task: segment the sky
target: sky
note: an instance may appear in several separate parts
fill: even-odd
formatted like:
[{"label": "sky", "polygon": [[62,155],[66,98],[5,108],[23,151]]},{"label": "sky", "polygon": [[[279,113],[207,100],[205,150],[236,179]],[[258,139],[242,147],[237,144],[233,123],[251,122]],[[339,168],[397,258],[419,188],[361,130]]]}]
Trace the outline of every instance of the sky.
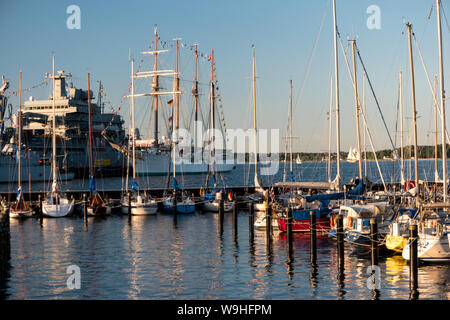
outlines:
[{"label": "sky", "polygon": [[[0,73],[11,82],[9,91],[18,91],[19,70],[23,73],[23,88],[29,88],[43,81],[46,72],[51,72],[51,55],[55,53],[56,69],[71,73],[74,87],[87,89],[87,72],[91,74],[94,93],[98,91],[97,81],[102,81],[108,99],[112,104],[105,109],[117,111],[130,83],[130,68],[129,57],[133,57],[142,70],[152,70],[152,58],[139,54],[151,46],[155,24],[162,41],[172,44],[177,36],[186,47],[180,49],[180,64],[183,111],[188,117],[192,108],[191,85],[194,56],[189,47],[198,42],[199,51],[207,55],[214,50],[216,72],[226,128],[252,128],[252,44],[256,51],[258,128],[279,129],[281,137],[285,135],[288,119],[289,93],[289,80],[293,80],[294,129],[294,152],[324,152],[328,150],[329,125],[327,113],[330,107],[330,82],[334,69],[332,0],[285,0],[279,1],[260,0],[222,1],[201,0],[183,1],[67,1],[63,0],[21,1],[0,1],[0,25],[2,32],[0,51]],[[434,0],[336,0],[338,28],[350,63],[352,58],[348,40],[355,39],[393,141],[399,147],[398,92],[398,72],[402,72],[404,143],[411,144],[413,140],[411,127],[412,113],[408,43],[405,22],[411,23],[430,77],[439,76],[436,14]],[[419,145],[434,144],[434,119],[431,93],[415,42],[413,43]],[[341,151],[346,151],[356,143],[354,91],[341,48],[339,48],[339,81],[341,140]],[[390,148],[390,142],[374,99],[365,81],[366,117],[375,149]],[[449,82],[449,34],[450,2],[443,0],[442,22],[445,87]],[[199,71],[202,108],[207,109],[209,62],[204,58],[199,61]],[[141,133],[146,132],[150,118],[149,99],[140,99],[135,107],[139,109],[138,123]],[[69,29],[66,24],[71,15],[65,11],[71,4],[80,7],[80,29]],[[25,93],[22,98],[46,99],[49,94],[49,86],[42,86]],[[173,69],[175,57],[173,48],[165,48],[171,51],[160,55],[161,61],[160,68]],[[379,29],[369,29],[368,22],[374,15],[366,9],[374,5],[380,9]],[[357,63],[359,96],[362,100],[363,76],[361,63]],[[141,81],[136,84],[136,93],[149,92],[149,82]],[[126,101],[118,112],[129,122],[129,107]],[[16,111],[18,103],[17,96],[9,98]],[[334,118],[331,148],[335,149]],[[170,80],[164,87],[171,89]],[[366,138],[368,151],[370,141]]]}]

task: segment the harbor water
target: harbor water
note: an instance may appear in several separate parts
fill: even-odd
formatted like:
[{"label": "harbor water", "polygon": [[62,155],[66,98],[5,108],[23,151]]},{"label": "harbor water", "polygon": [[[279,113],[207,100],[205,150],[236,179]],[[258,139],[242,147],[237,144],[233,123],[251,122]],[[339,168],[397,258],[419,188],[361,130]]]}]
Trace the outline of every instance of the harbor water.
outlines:
[{"label": "harbor water", "polygon": [[[104,218],[88,218],[87,225],[81,216],[56,219],[43,219],[11,220],[11,253],[9,274],[0,291],[1,297],[8,299],[258,299],[279,299],[283,300],[310,299],[400,299],[404,300],[410,298],[409,265],[399,256],[381,254],[379,264],[379,288],[376,292],[370,285],[370,252],[356,250],[346,243],[344,277],[338,277],[336,242],[323,235],[317,237],[317,268],[310,265],[310,235],[294,234],[292,257],[288,256],[286,234],[274,230],[272,241],[268,241],[265,231],[255,230],[253,242],[249,239],[248,212],[241,210],[238,214],[238,232],[234,235],[232,213],[225,213],[223,229],[219,229],[218,214],[197,212],[191,215],[178,215],[175,220],[172,215],[159,213],[154,216],[128,216],[114,215]],[[419,266],[419,299],[450,300],[450,264],[429,264]],[[306,163],[295,165],[297,176],[306,180],[326,178],[326,163]],[[228,185],[245,185],[248,166],[238,165],[236,169],[223,175],[223,182]],[[122,178],[106,178],[98,182],[97,188],[120,188]],[[344,181],[357,173],[357,164],[344,163]],[[421,161],[421,170],[429,177],[434,177],[434,167],[431,161]],[[184,176],[186,186],[201,185],[203,176]],[[79,288],[70,287],[71,270],[79,268]],[[142,179],[142,183],[158,186],[166,177],[151,177]],[[88,182],[76,180],[67,182],[67,188],[81,188]],[[273,179],[273,183],[282,179],[283,169],[280,162],[280,171]],[[32,190],[42,190],[41,184],[32,184]],[[393,162],[383,161],[386,172]],[[377,178],[368,176],[371,181],[377,182]],[[370,162],[371,170],[375,168],[375,164]],[[4,191],[11,186],[3,185]]]}]

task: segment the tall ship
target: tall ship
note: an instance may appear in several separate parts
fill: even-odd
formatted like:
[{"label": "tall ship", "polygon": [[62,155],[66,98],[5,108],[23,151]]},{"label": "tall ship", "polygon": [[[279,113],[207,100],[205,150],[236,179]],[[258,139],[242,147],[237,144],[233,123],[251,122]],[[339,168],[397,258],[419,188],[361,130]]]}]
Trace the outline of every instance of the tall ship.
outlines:
[{"label": "tall ship", "polygon": [[[71,172],[77,177],[86,177],[89,171],[88,140],[88,91],[75,88],[72,83],[68,86],[66,79],[71,77],[71,73],[65,75],[63,71],[58,71],[55,75],[54,93],[44,100],[35,100],[31,95],[24,105],[22,120],[23,143],[31,150],[38,153],[42,164],[51,164],[52,143],[53,99],[55,106],[55,117],[56,151],[57,165],[61,173]],[[97,103],[91,103],[91,114],[93,125],[93,134],[95,165],[97,169],[107,175],[121,175],[124,164],[123,154],[117,151],[113,146],[122,144],[126,139],[125,131],[123,127],[124,122],[118,114],[104,112],[104,106],[101,102],[101,82]],[[94,97],[91,89],[90,96],[92,101]],[[51,76],[47,74],[47,79]]]},{"label": "tall ship", "polygon": [[[128,98],[150,97],[152,101],[153,122],[153,137],[144,139],[136,132],[138,136],[135,141],[135,145],[139,152],[136,158],[136,174],[141,175],[166,175],[173,170],[182,174],[200,174],[210,172],[212,164],[216,163],[216,172],[228,172],[235,168],[234,154],[231,149],[215,147],[214,137],[209,135],[204,142],[198,128],[194,124],[192,141],[182,142],[183,148],[177,145],[183,139],[174,137],[172,132],[180,129],[180,97],[183,92],[180,87],[180,73],[178,69],[178,61],[179,39],[176,39],[176,61],[174,70],[158,70],[158,58],[160,54],[169,50],[158,50],[158,44],[160,40],[155,26],[154,32],[155,40],[155,46],[153,51],[142,52],[143,55],[153,55],[153,71],[132,71],[132,91]],[[195,45],[194,58],[194,71],[192,83],[192,94],[194,102],[192,113],[195,124],[200,123],[199,118],[199,83],[197,75],[197,64],[198,56],[197,45]],[[172,114],[166,127],[170,127],[169,137],[159,135],[159,113],[166,103],[172,107]],[[215,122],[219,116],[214,103],[216,98],[214,81],[211,77],[209,89],[209,99],[213,106],[209,114],[209,128],[217,129]],[[151,78],[151,91],[144,93],[134,93],[134,79]],[[160,79],[165,78],[173,81],[173,87],[171,91],[164,91]],[[213,71],[213,52],[210,57],[211,65]],[[221,144],[226,147],[226,141]],[[175,155],[172,151],[175,145]]]}]

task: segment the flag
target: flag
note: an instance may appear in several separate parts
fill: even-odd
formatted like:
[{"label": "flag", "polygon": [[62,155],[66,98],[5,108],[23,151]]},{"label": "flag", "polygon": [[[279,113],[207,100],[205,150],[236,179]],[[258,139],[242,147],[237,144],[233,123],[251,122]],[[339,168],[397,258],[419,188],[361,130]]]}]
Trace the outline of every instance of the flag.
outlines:
[{"label": "flag", "polygon": [[211,54],[208,58],[208,62],[209,61],[212,59],[212,55]]},{"label": "flag", "polygon": [[22,197],[22,189],[20,186],[17,191],[17,201],[20,201]]},{"label": "flag", "polygon": [[232,195],[232,194],[230,191],[228,194],[228,200],[231,201],[233,200]]},{"label": "flag", "polygon": [[172,99],[166,103],[169,105],[172,105],[173,103],[173,99]]},{"label": "flag", "polygon": [[171,115],[168,119],[169,122],[173,120],[173,115]]},{"label": "flag", "polygon": [[135,179],[133,179],[132,186],[132,188],[131,189],[135,191],[139,190],[138,189],[138,187],[137,183]]}]

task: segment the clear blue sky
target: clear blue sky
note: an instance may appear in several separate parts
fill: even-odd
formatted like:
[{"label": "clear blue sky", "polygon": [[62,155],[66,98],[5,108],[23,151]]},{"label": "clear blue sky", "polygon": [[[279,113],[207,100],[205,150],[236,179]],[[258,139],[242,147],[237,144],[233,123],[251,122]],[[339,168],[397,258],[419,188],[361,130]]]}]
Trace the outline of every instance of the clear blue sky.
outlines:
[{"label": "clear blue sky", "polygon": [[[214,48],[218,78],[227,128],[248,128],[251,124],[251,44],[256,46],[258,121],[261,128],[279,128],[283,134],[287,123],[289,79],[293,79],[295,112],[294,135],[301,138],[295,142],[295,150],[309,152],[328,150],[328,125],[326,113],[329,107],[330,78],[333,67],[333,44],[332,1],[325,0],[315,1],[298,0],[268,1],[257,0],[227,1],[193,0],[188,1],[0,1],[0,24],[2,31],[0,51],[0,72],[11,81],[10,91],[17,91],[19,70],[23,71],[23,87],[27,88],[43,80],[45,72],[51,72],[51,54],[55,51],[57,69],[72,73],[75,87],[86,88],[86,73],[91,72],[96,93],[96,81],[101,79],[110,100],[116,109],[129,84],[130,65],[128,61],[129,49],[138,62],[141,58],[140,51],[146,50],[153,40],[153,26],[157,24],[160,37],[167,42],[178,36],[187,46],[198,42],[200,51],[207,52]],[[411,21],[431,76],[438,74],[437,54],[436,11],[427,19],[434,0],[369,0],[337,0],[338,27],[345,45],[348,39],[356,36],[359,48],[392,135],[396,116],[398,71],[403,71],[405,123],[411,123],[411,105],[407,39],[404,22]],[[431,95],[417,51],[414,47],[418,119],[419,144],[432,144],[433,119]],[[339,48],[342,151],[347,151],[351,145],[356,145],[353,90],[341,50]],[[367,90],[367,117],[377,150],[390,146],[373,99]],[[182,49],[180,66],[185,94],[183,98],[186,115],[190,112],[189,106],[193,56],[191,51]],[[81,30],[68,30],[66,8],[73,3],[81,8]],[[365,24],[369,16],[365,11],[372,4],[381,8],[381,30],[369,30]],[[301,98],[297,98],[324,11],[325,19]],[[449,26],[443,16],[444,66],[450,66]],[[23,100],[31,95],[39,99],[48,97],[49,88],[41,88],[25,94]],[[200,66],[200,82],[207,83],[209,76],[209,65],[203,60]],[[174,55],[172,51],[162,58],[162,66],[173,68]],[[142,111],[139,124],[146,127],[150,113]],[[450,19],[450,3],[444,0],[442,7]],[[362,94],[362,68],[358,66],[360,96]],[[144,69],[152,69],[151,57],[144,60]],[[149,84],[142,83],[136,86],[141,93],[147,89]],[[120,111],[128,120],[128,104]],[[446,68],[446,83],[448,88],[450,69]],[[18,98],[12,97],[9,101],[17,107]],[[138,103],[144,109],[148,102],[143,100]],[[207,98],[207,88],[203,87],[203,98]],[[411,143],[412,137],[404,138]]]}]

